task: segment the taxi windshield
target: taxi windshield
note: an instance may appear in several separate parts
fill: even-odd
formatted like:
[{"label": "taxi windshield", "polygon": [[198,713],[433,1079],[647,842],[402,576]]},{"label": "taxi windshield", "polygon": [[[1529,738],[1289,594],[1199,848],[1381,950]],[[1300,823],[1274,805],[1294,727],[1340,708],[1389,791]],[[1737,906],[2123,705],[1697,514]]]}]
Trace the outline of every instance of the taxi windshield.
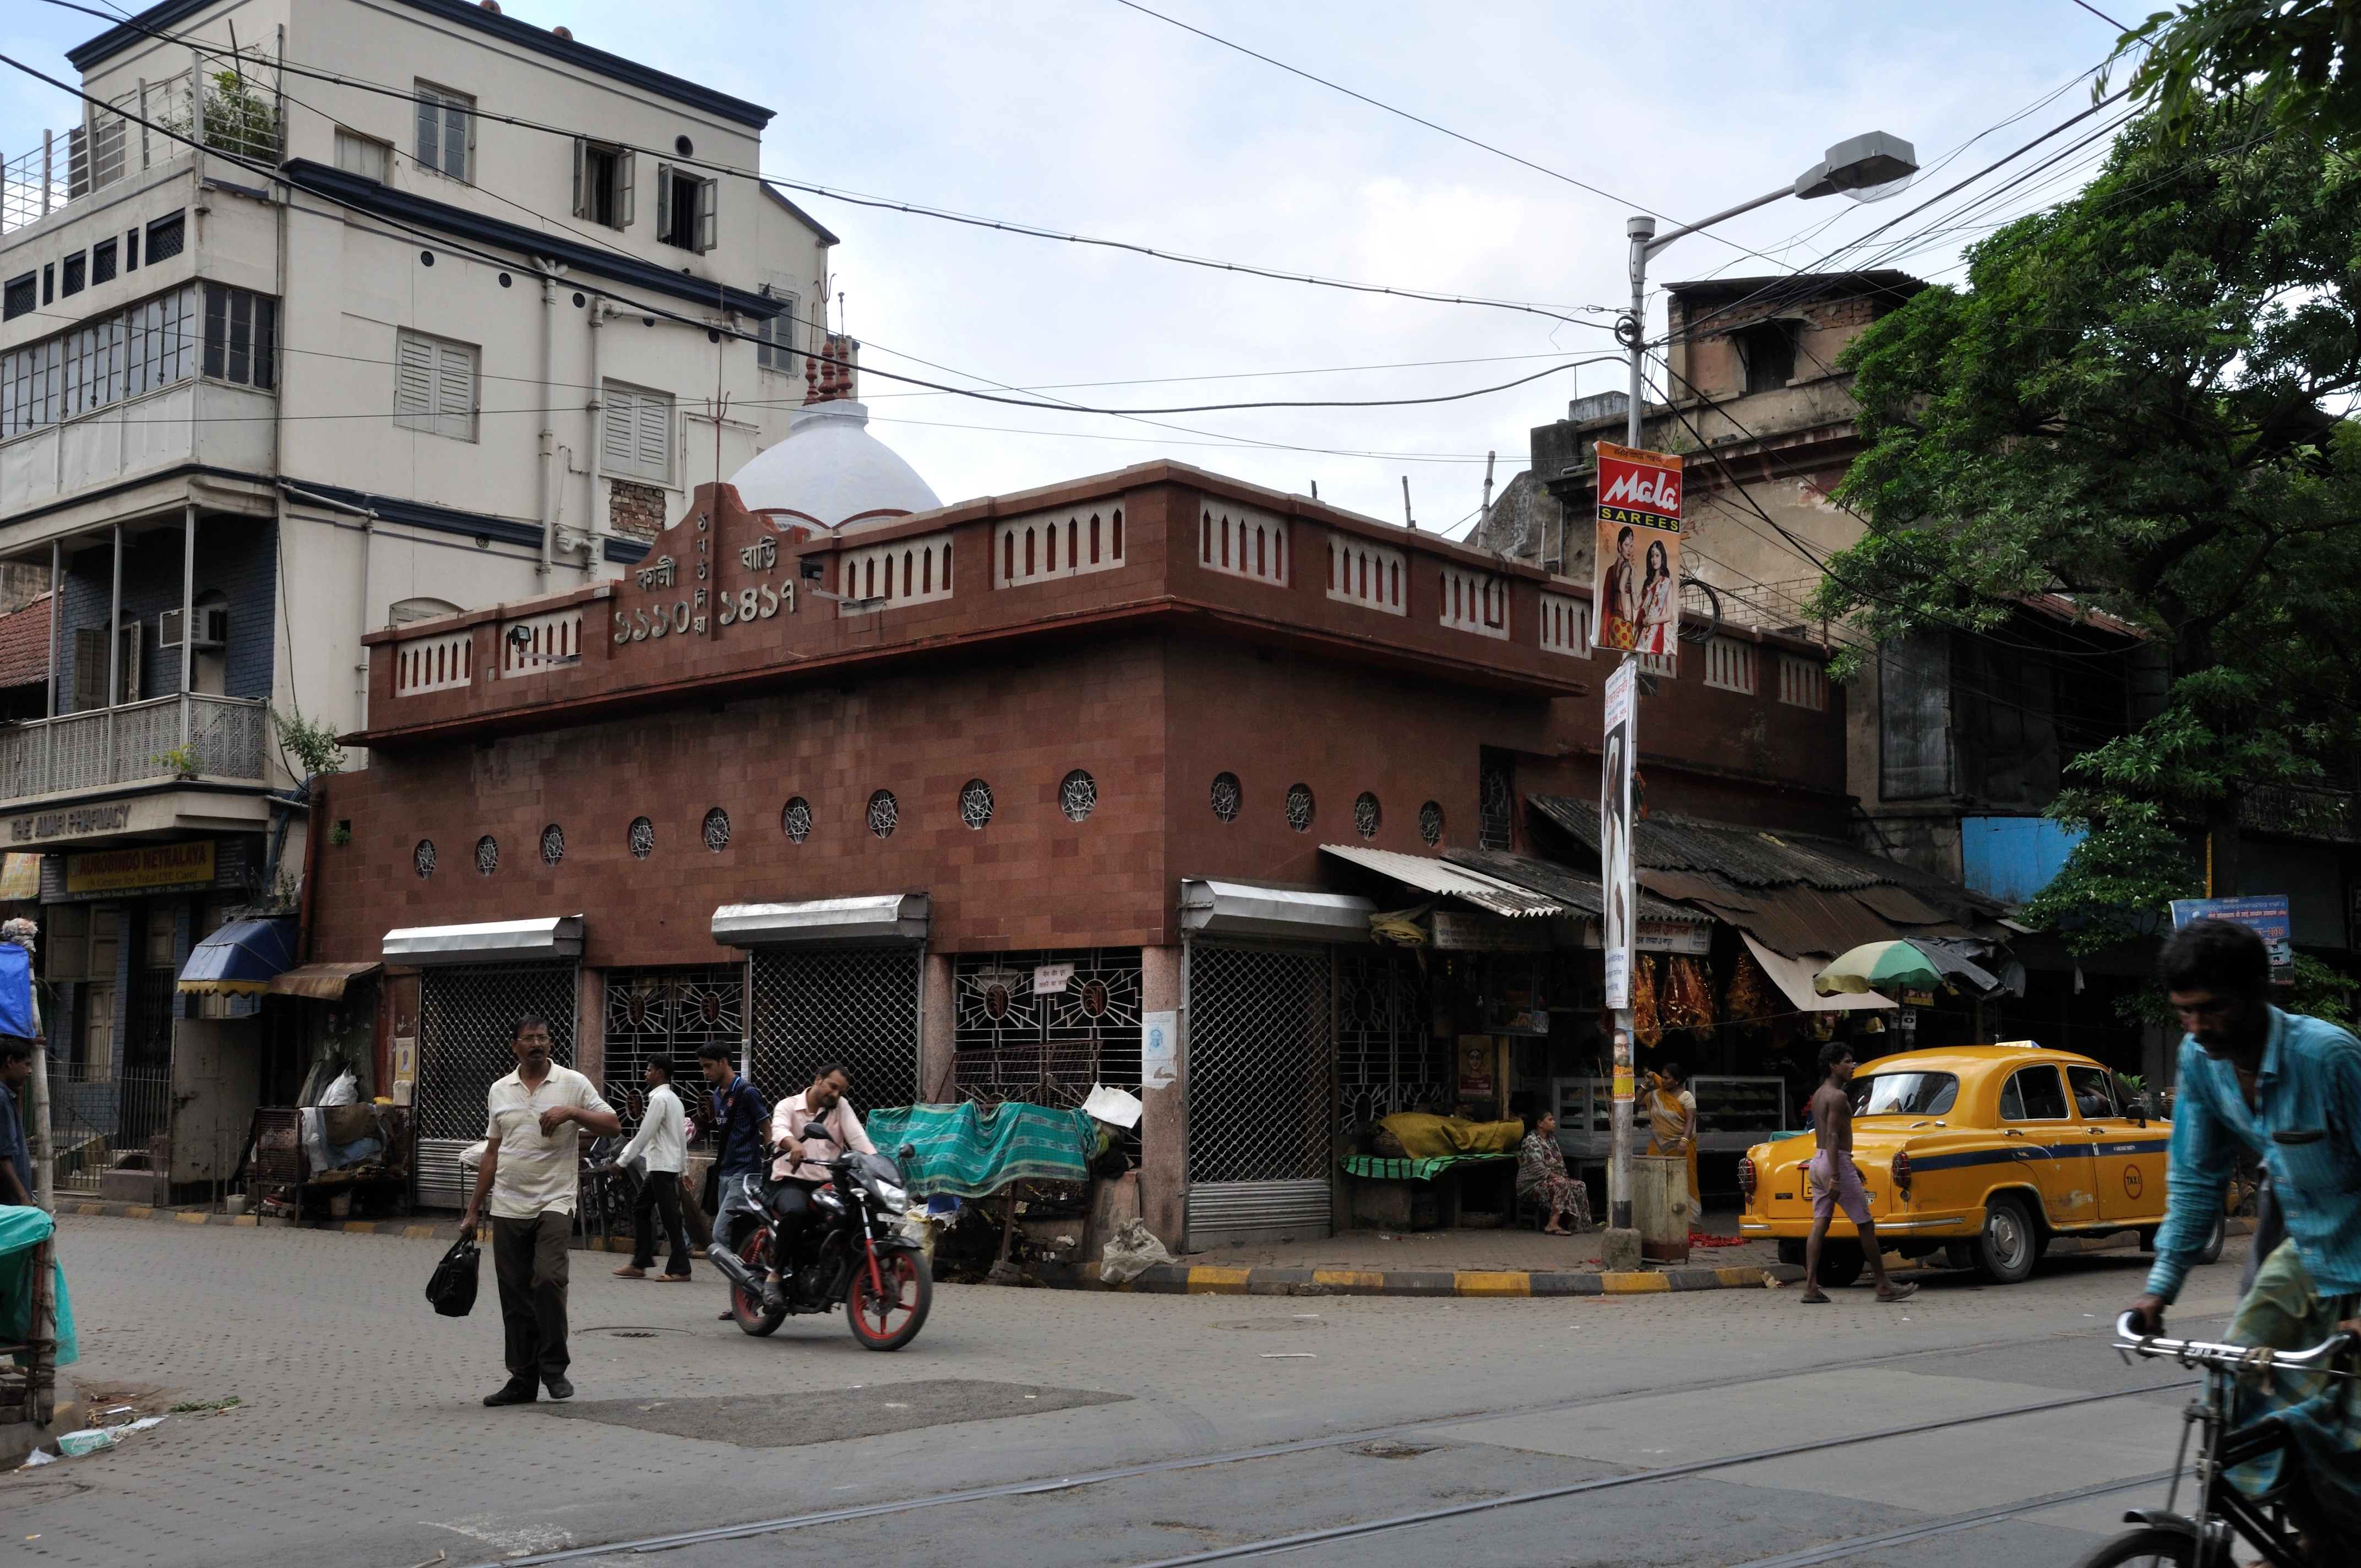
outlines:
[{"label": "taxi windshield", "polygon": [[1940,1115],[1951,1110],[1957,1099],[1959,1081],[1955,1074],[1946,1072],[1896,1071],[1873,1074],[1856,1080],[1852,1085],[1854,1114]]}]

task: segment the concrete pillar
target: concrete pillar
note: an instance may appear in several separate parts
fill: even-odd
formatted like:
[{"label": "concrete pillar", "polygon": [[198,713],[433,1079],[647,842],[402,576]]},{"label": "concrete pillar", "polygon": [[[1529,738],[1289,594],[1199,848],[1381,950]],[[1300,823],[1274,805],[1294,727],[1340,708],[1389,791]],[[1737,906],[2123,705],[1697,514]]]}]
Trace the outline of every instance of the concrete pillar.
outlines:
[{"label": "concrete pillar", "polygon": [[959,1099],[955,1080],[955,968],[952,955],[929,951],[923,958],[919,1068],[918,1102],[922,1103],[951,1103]]},{"label": "concrete pillar", "polygon": [[1177,1080],[1166,1087],[1142,1089],[1140,1212],[1149,1231],[1177,1255],[1187,1248],[1186,1220],[1188,1125],[1188,1040],[1185,947],[1148,947],[1142,951],[1142,1005],[1144,1014],[1177,1013]]},{"label": "concrete pillar", "polygon": [[585,967],[578,971],[577,1000],[575,1043],[575,1067],[603,1092],[605,1085],[603,1020],[607,970]]}]

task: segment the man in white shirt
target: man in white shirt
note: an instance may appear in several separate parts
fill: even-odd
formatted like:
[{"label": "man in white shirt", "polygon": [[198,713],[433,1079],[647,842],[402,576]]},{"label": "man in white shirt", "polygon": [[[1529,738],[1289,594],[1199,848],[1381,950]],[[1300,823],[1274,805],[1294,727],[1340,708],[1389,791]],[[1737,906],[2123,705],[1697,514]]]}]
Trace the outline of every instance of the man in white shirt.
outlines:
[{"label": "man in white shirt", "polygon": [[[807,1091],[783,1099],[774,1110],[770,1143],[779,1154],[771,1173],[779,1184],[771,1200],[774,1219],[771,1260],[764,1293],[765,1310],[775,1311],[782,1306],[781,1265],[788,1260],[810,1218],[809,1194],[829,1176],[822,1163],[849,1150],[873,1154],[874,1146],[844,1097],[849,1088],[849,1070],[843,1064],[822,1065]],[[828,1135],[806,1140],[803,1130],[817,1122]]]},{"label": "man in white shirt", "polygon": [[571,1397],[566,1310],[569,1240],[578,1183],[578,1146],[581,1132],[609,1137],[620,1133],[620,1120],[585,1075],[552,1062],[549,1024],[537,1014],[520,1015],[511,1043],[519,1069],[493,1083],[488,1093],[487,1151],[463,1219],[463,1231],[472,1234],[489,1198],[495,1269],[502,1310],[509,1383],[483,1401],[490,1407],[533,1402],[543,1387],[556,1400]]},{"label": "man in white shirt", "polygon": [[631,1140],[616,1157],[616,1165],[628,1165],[636,1157],[644,1157],[644,1169],[634,1206],[634,1250],[631,1264],[613,1272],[619,1277],[640,1279],[653,1264],[656,1240],[655,1223],[660,1215],[671,1250],[670,1263],[660,1280],[681,1282],[690,1279],[690,1255],[680,1206],[680,1175],[686,1165],[686,1113],[670,1084],[675,1063],[668,1057],[652,1057],[645,1065],[644,1079],[648,1090],[642,1119]]}]

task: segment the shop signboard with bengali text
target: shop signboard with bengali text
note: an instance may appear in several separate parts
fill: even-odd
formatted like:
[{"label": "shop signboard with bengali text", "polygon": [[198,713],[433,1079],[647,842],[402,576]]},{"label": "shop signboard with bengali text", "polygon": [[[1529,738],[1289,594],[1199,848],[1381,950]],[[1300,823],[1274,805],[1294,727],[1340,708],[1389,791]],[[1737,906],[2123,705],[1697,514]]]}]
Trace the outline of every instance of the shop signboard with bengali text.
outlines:
[{"label": "shop signboard with bengali text", "polygon": [[2287,894],[2172,900],[2170,905],[2176,929],[2198,918],[2212,918],[2246,926],[2262,937],[2269,954],[2271,981],[2275,984],[2291,984],[2294,981],[2290,905]]},{"label": "shop signboard with bengali text", "polygon": [[216,844],[211,839],[194,841],[66,855],[65,891],[69,897],[103,894],[158,892],[204,887],[214,882]]}]

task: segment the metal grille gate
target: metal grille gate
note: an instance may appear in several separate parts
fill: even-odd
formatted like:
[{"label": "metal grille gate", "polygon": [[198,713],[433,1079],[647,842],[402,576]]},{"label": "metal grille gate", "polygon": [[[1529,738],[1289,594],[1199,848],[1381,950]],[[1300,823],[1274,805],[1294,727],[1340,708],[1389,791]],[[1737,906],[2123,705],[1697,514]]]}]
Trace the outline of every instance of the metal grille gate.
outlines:
[{"label": "metal grille gate", "polygon": [[[622,1118],[627,1134],[637,1130],[646,1094],[644,1072],[648,1058],[658,1055],[673,1059],[676,1092],[685,1108],[694,1112],[700,1094],[697,1053],[710,1042],[725,1046],[734,1063],[741,1042],[745,970],[731,964],[670,968],[619,969],[607,971],[603,1024],[605,1098]],[[691,1147],[704,1148],[709,1135]]]},{"label": "metal grille gate", "polygon": [[1325,950],[1196,944],[1190,956],[1188,1052],[1189,1142],[1188,1233],[1192,1248],[1254,1234],[1323,1237],[1331,1225],[1332,959]]},{"label": "metal grille gate", "polygon": [[1427,977],[1412,955],[1397,952],[1349,952],[1340,956],[1338,965],[1338,1068],[1337,1125],[1343,1133],[1402,1111],[1447,1109],[1454,1098],[1455,1066],[1449,1042],[1437,1042],[1431,1034],[1432,1003]]},{"label": "metal grille gate", "polygon": [[915,943],[846,948],[764,948],[753,950],[753,1078],[770,1101],[807,1088],[818,1067],[831,1061],[843,1063],[851,1074],[850,1100],[860,1110],[911,1103],[917,1096],[918,1057],[917,1015],[923,948]]},{"label": "metal grille gate", "polygon": [[415,1101],[415,1176],[417,1201],[423,1206],[464,1208],[469,1190],[457,1156],[484,1135],[489,1085],[516,1068],[511,1046],[517,1016],[529,1011],[548,1019],[554,1062],[572,1066],[575,1058],[577,970],[573,963],[432,967],[422,971],[420,1057]]},{"label": "metal grille gate", "polygon": [[[954,1036],[956,1091],[960,1098],[988,1105],[1008,1101],[1079,1108],[1095,1083],[1137,1091],[1140,1073],[1142,975],[1140,948],[966,955],[957,958]],[[1042,965],[1072,963],[1073,970],[1061,991],[1034,994],[1034,972]]]}]

